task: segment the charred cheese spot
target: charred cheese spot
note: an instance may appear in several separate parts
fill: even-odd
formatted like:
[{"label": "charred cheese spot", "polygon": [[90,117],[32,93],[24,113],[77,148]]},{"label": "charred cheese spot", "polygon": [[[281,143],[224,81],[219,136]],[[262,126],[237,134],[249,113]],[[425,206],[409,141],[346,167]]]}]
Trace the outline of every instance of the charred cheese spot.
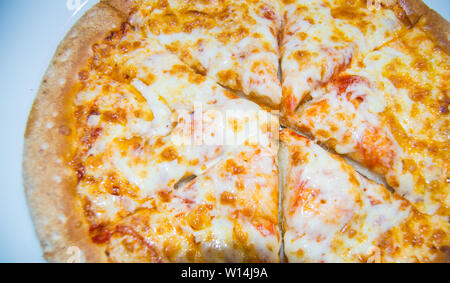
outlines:
[{"label": "charred cheese spot", "polygon": [[92,225],[89,230],[92,239],[94,243],[100,244],[104,244],[108,242],[109,241],[113,234],[111,230],[104,224],[100,224],[96,225]]},{"label": "charred cheese spot", "polygon": [[248,237],[247,233],[245,233],[240,225],[235,225],[233,229],[233,238],[235,239],[237,244],[245,247],[248,239]]},{"label": "charred cheese spot", "polygon": [[162,33],[163,34],[169,34],[177,31],[177,27],[179,26],[179,21],[176,15],[170,12],[165,12],[164,14],[160,15],[159,19],[151,18],[147,20],[147,27],[153,34],[158,35]]},{"label": "charred cheese spot", "polygon": [[[131,227],[127,225],[117,225],[107,247],[106,254],[110,262],[164,262],[165,260],[161,251],[156,247],[150,243],[147,242],[146,239]],[[133,220],[140,222],[136,219]]]},{"label": "charred cheese spot", "polygon": [[304,253],[303,249],[299,249],[296,251],[296,255],[300,258],[302,258],[304,256],[305,252]]},{"label": "charred cheese spot", "polygon": [[328,139],[331,135],[331,133],[325,130],[321,129],[320,129],[315,132],[316,133],[314,134],[322,139]]},{"label": "charred cheese spot", "polygon": [[[359,187],[361,185],[355,174],[349,174],[349,180],[352,185],[356,187]],[[349,168],[348,170],[350,170]]]},{"label": "charred cheese spot", "polygon": [[239,98],[234,92],[230,91],[227,91],[226,89],[225,94],[226,96],[231,99],[235,99]]},{"label": "charred cheese spot", "polygon": [[312,25],[316,24],[315,23],[315,20],[311,17],[308,16],[304,18],[305,21]]},{"label": "charred cheese spot", "polygon": [[254,246],[253,244],[249,243],[248,234],[242,226],[241,224],[236,222],[233,226],[233,244],[236,248],[241,250],[244,254],[245,258],[244,262],[256,262],[260,261],[255,251]]},{"label": "charred cheese spot", "polygon": [[85,144],[89,147],[92,146],[95,141],[100,135],[102,131],[102,129],[100,128],[91,128],[93,129],[88,129],[81,138],[81,142]]},{"label": "charred cheese spot", "polygon": [[295,2],[295,0],[282,0],[283,4],[288,5],[289,5]]},{"label": "charred cheese spot", "polygon": [[154,116],[152,111],[144,111],[136,110],[138,111],[134,111],[134,116],[139,119],[144,119],[142,120],[146,121],[150,122],[154,120]]},{"label": "charred cheese spot", "polygon": [[133,137],[128,139],[124,138],[119,138],[114,140],[120,150],[122,154],[122,155],[126,155],[128,152],[133,151],[142,151],[145,145],[142,137],[135,136]]},{"label": "charred cheese spot", "polygon": [[181,249],[181,246],[179,242],[173,239],[169,239],[171,238],[164,240],[163,248],[163,252],[165,256],[170,260],[168,261],[174,261],[179,253]]},{"label": "charred cheese spot", "polygon": [[259,11],[264,18],[268,20],[273,21],[277,19],[276,13],[271,8],[266,5],[261,5],[261,7]]},{"label": "charred cheese spot", "polygon": [[173,65],[171,71],[170,69],[170,74],[173,75],[183,75],[190,72],[190,70],[188,66],[179,64],[180,65]]}]

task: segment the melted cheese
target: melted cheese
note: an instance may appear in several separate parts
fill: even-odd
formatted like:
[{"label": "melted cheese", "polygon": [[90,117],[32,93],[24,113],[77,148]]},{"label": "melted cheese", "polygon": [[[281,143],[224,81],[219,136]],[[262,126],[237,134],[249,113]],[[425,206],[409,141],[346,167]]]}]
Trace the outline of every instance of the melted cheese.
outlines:
[{"label": "melted cheese", "polygon": [[293,112],[306,95],[320,85],[328,81],[341,70],[348,66],[353,58],[361,58],[365,54],[389,41],[405,28],[390,7],[385,7],[377,9],[369,9],[366,5],[366,1],[324,1],[298,0],[290,2],[283,7],[284,18],[286,22],[282,31],[283,39],[281,43],[281,50],[282,58],[281,65],[283,77],[283,109],[288,112]]},{"label": "melted cheese", "polygon": [[[111,241],[108,246],[111,257],[131,261],[140,261],[136,256],[126,250],[126,246],[132,245],[145,252],[150,249],[145,258],[155,262],[273,262],[279,260],[280,237],[278,227],[278,210],[277,201],[278,195],[277,180],[271,177],[276,170],[275,157],[250,148],[245,152],[231,153],[203,174],[183,187],[169,193],[170,202],[158,202],[155,208],[143,209],[119,222],[110,232]],[[234,186],[235,183],[242,183],[242,186]]]},{"label": "melted cheese", "polygon": [[444,250],[450,240],[448,236],[450,225],[439,217],[432,217],[421,214],[404,199],[395,194],[391,194],[385,187],[374,183],[360,175],[341,158],[330,154],[310,140],[299,135],[290,130],[283,130],[281,134],[281,142],[286,145],[288,157],[285,161],[287,170],[284,191],[283,213],[285,222],[284,245],[285,254],[290,262],[429,262],[445,258]]},{"label": "melted cheese", "polygon": [[281,24],[279,3],[275,1],[217,1],[203,2],[200,6],[198,1],[183,3],[176,1],[139,1],[135,12],[131,17],[131,23],[137,27],[149,37],[155,37],[170,50],[176,53],[181,59],[199,72],[207,74],[222,84],[233,89],[238,90],[249,96],[254,96],[273,105],[279,105],[281,98],[281,88],[278,79],[278,51],[277,34]]}]

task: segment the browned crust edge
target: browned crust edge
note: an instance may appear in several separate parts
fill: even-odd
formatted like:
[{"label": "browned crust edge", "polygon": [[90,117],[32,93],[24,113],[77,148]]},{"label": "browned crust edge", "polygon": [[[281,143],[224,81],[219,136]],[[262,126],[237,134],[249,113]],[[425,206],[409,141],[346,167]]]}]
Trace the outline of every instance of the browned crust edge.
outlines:
[{"label": "browned crust edge", "polygon": [[73,151],[72,147],[74,135],[74,118],[72,112],[74,93],[73,89],[77,81],[77,75],[80,69],[91,55],[91,47],[93,43],[106,37],[111,30],[119,28],[124,19],[116,10],[103,3],[99,3],[89,10],[72,28],[58,47],[54,56],[44,76],[29,117],[25,135],[23,166],[23,175],[25,191],[37,233],[40,239],[45,258],[52,262],[68,262],[72,261],[101,262],[107,261],[103,247],[93,243],[89,236],[88,226],[76,195],[77,178],[69,163]]},{"label": "browned crust edge", "polygon": [[450,29],[450,23],[438,13],[432,9],[427,6],[422,0],[398,0],[399,4],[405,12],[408,18],[413,25],[423,29],[447,54],[450,54],[450,45],[449,41]]},{"label": "browned crust edge", "polygon": [[450,23],[439,14],[430,8],[427,13],[422,16],[417,25],[424,30],[434,41],[438,45],[448,54],[450,54],[450,44],[449,40],[450,34]]},{"label": "browned crust edge", "polygon": [[420,17],[426,13],[427,13],[430,8],[421,0],[398,0],[398,3],[405,12],[410,22],[414,25],[419,21]]},{"label": "browned crust edge", "polygon": [[132,9],[136,3],[136,0],[101,0],[101,3],[103,3],[112,7],[123,14],[127,18],[132,11]]}]

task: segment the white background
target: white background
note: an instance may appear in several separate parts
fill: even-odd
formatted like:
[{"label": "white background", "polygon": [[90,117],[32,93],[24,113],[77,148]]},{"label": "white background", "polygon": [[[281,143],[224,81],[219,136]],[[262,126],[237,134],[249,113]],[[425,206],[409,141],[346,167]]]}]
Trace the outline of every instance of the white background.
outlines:
[{"label": "white background", "polygon": [[[77,12],[73,9],[74,5],[67,5],[67,2],[76,4],[77,0],[0,0],[0,138],[0,262],[43,262],[40,246],[32,225],[23,190],[21,166],[22,158],[23,136],[28,114],[41,79],[58,44],[76,20],[90,7],[95,4],[96,0],[79,0],[80,4],[87,3]],[[450,0],[427,0],[427,4],[442,14],[448,20],[450,16]]]}]

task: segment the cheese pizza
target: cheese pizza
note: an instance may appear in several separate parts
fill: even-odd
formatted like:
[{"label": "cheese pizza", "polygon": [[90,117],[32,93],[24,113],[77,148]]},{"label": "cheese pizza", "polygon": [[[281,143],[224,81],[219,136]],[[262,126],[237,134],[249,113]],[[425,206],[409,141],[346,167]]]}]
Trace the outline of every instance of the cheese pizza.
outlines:
[{"label": "cheese pizza", "polygon": [[134,0],[101,0],[80,19],[59,46],[43,80],[29,117],[25,138],[23,169],[26,195],[45,258],[53,262],[449,262],[449,107],[448,88],[449,66],[448,22],[420,1],[322,1],[216,0],[212,1]]}]

